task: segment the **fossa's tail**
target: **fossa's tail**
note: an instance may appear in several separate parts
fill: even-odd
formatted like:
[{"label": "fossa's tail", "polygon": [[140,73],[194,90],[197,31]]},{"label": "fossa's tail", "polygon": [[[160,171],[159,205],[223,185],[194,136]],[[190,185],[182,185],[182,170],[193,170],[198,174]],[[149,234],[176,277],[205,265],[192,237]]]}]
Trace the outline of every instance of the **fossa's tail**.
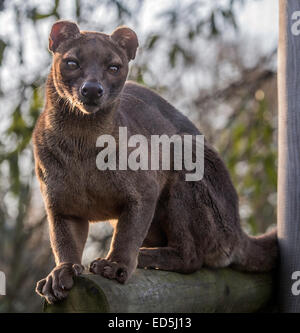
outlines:
[{"label": "fossa's tail", "polygon": [[244,233],[243,234],[240,246],[235,254],[232,266],[239,270],[253,272],[264,272],[271,271],[276,265],[278,254],[277,229],[272,230],[272,231],[257,237],[250,236]]}]

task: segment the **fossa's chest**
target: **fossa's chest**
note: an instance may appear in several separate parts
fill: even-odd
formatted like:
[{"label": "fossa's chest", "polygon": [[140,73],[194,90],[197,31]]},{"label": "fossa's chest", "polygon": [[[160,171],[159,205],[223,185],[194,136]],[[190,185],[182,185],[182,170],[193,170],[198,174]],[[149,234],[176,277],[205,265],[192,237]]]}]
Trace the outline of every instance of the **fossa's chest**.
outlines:
[{"label": "fossa's chest", "polygon": [[102,149],[90,144],[88,145],[79,140],[70,140],[67,142],[60,142],[56,140],[57,144],[51,153],[57,163],[46,166],[47,180],[48,187],[46,191],[51,191],[51,198],[57,201],[56,204],[63,213],[67,215],[84,215],[91,220],[98,220],[116,217],[119,213],[122,205],[122,196],[120,190],[117,188],[116,175],[112,170],[99,170],[96,161],[97,156]]}]

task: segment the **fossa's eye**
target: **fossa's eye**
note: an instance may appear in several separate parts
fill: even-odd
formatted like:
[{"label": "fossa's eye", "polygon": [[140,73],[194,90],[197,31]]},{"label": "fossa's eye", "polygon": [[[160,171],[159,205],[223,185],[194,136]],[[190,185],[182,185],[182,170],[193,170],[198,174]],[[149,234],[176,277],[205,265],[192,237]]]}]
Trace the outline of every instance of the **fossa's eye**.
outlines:
[{"label": "fossa's eye", "polygon": [[79,68],[79,65],[77,61],[75,60],[67,60],[66,63],[68,68],[71,69],[75,69]]},{"label": "fossa's eye", "polygon": [[109,69],[109,71],[113,73],[117,73],[119,71],[120,67],[119,65],[110,65],[108,69]]}]

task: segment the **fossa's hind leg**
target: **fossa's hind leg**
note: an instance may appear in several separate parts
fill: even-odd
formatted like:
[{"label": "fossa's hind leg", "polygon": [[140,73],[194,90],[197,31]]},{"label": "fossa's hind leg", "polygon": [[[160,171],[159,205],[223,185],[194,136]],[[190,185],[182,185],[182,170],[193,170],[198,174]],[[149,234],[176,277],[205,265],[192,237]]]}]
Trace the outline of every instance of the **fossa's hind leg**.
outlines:
[{"label": "fossa's hind leg", "polygon": [[141,248],[139,253],[138,260],[138,268],[154,268],[164,270],[177,272],[182,273],[191,273],[201,268],[202,264],[201,261],[194,257],[190,258],[182,256],[182,254],[178,249],[170,247],[160,247],[156,248]]},{"label": "fossa's hind leg", "polygon": [[167,215],[160,222],[161,225],[165,225],[167,242],[166,246],[156,245],[158,246],[144,247],[140,248],[138,259],[138,268],[155,268],[163,270],[173,271],[183,273],[191,273],[201,268],[203,263],[203,256],[200,248],[196,246],[194,235],[192,234],[191,221],[193,217],[187,206],[181,209],[183,203],[182,197],[172,196],[172,194],[167,207]]}]

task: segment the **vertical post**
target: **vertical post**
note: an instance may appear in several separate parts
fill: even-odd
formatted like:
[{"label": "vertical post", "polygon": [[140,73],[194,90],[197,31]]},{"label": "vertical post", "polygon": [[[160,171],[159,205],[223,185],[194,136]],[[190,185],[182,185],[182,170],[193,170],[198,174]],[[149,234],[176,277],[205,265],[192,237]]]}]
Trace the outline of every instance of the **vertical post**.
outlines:
[{"label": "vertical post", "polygon": [[278,178],[278,235],[280,251],[279,299],[281,312],[300,312],[300,275],[300,0],[279,0],[279,33],[278,56],[278,84],[279,114],[278,118],[279,126],[279,139],[278,143],[279,153]]}]

